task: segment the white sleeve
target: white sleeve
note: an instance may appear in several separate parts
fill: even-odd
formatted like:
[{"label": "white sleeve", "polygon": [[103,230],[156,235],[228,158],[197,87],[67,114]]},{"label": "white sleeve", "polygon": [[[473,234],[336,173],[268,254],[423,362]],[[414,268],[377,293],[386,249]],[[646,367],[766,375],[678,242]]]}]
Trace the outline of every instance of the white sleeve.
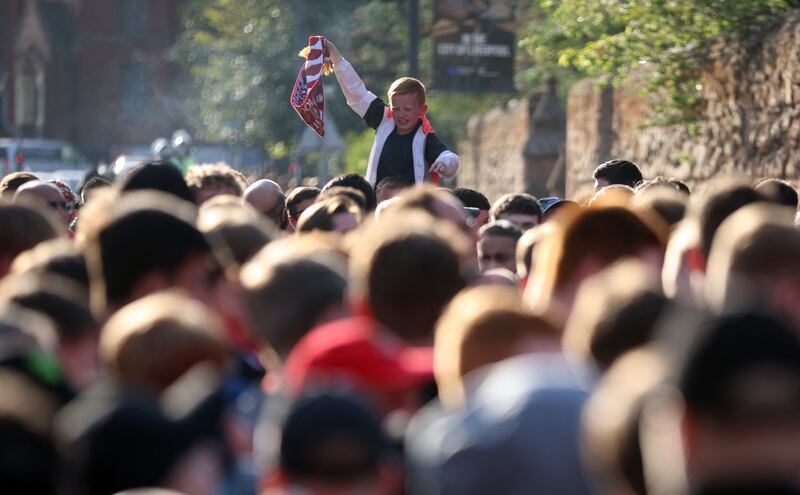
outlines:
[{"label": "white sleeve", "polygon": [[458,169],[460,162],[459,156],[449,150],[445,150],[436,158],[435,163],[439,163],[443,164],[442,175],[447,179],[454,177]]},{"label": "white sleeve", "polygon": [[349,62],[345,58],[340,58],[339,62],[335,64],[334,73],[350,107],[354,111],[363,119],[372,101],[378,97],[366,89],[365,85]]}]

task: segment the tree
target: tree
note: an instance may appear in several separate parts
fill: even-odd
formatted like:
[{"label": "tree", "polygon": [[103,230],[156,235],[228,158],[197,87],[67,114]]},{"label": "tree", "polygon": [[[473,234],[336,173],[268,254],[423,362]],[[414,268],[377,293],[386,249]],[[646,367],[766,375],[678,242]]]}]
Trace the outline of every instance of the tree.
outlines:
[{"label": "tree", "polygon": [[[646,93],[658,95],[653,123],[664,124],[692,120],[697,113],[701,100],[700,63],[711,42],[721,37],[736,38],[752,33],[777,14],[800,6],[797,0],[632,0],[576,0],[568,2],[553,0],[532,0],[533,19],[528,23],[522,43],[537,70],[567,70],[586,76],[608,76],[612,82],[619,83],[635,71],[643,73]],[[553,68],[556,59],[562,69]]]},{"label": "tree", "polygon": [[[368,87],[382,98],[390,83],[407,72],[407,26],[404,0],[189,0],[184,13],[184,31],[174,49],[175,59],[187,69],[193,80],[192,89],[185,102],[188,113],[192,116],[196,134],[202,139],[264,146],[276,158],[291,151],[304,125],[294,114],[288,102],[292,87],[302,60],[296,56],[310,34],[323,34],[332,39],[358,70]],[[433,90],[429,98],[433,124],[443,140],[454,147],[463,135],[467,120],[474,113],[506,100],[509,96],[440,93]],[[372,132],[347,106],[334,80],[326,77],[326,109],[335,119],[349,144],[363,143],[345,154],[348,167],[355,169],[365,164],[369,149],[363,142],[371,141]],[[426,28],[432,24],[432,0],[422,0],[420,7],[420,56],[421,80],[429,80],[431,64],[429,39]]]}]

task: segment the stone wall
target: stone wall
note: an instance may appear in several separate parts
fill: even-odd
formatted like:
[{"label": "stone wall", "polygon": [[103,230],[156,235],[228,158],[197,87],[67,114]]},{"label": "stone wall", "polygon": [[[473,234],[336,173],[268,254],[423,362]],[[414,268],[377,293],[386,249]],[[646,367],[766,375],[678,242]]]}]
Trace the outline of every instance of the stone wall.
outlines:
[{"label": "stone wall", "polygon": [[717,175],[741,175],[754,178],[772,176],[800,180],[800,13],[794,12],[765,28],[762,33],[741,43],[718,42],[711,48],[707,62],[703,67],[703,93],[706,103],[695,134],[691,136],[686,128],[681,126],[641,129],[650,109],[634,83],[618,88],[599,89],[590,79],[580,82],[571,89],[567,107],[566,184],[568,196],[592,183],[591,174],[596,165],[610,158],[625,158],[638,162],[647,177],[659,174],[677,177],[693,184]]},{"label": "stone wall", "polygon": [[506,192],[528,192],[540,197],[556,193],[548,184],[564,147],[566,128],[566,116],[553,83],[546,91],[538,92],[527,98],[511,101],[506,107],[493,109],[486,113],[473,116],[468,122],[466,139],[459,143],[458,151],[461,159],[461,167],[457,177],[458,185],[478,189],[492,202]]}]

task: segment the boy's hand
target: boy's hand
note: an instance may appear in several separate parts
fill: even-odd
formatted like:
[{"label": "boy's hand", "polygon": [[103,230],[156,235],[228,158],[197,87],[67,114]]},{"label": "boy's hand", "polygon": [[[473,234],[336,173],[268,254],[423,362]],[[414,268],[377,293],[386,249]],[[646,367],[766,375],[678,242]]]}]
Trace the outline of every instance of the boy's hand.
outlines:
[{"label": "boy's hand", "polygon": [[454,177],[458,169],[460,160],[456,154],[448,150],[444,150],[437,158],[430,168],[430,171],[438,174],[443,177],[448,178]]},{"label": "boy's hand", "polygon": [[434,162],[430,168],[430,171],[446,178],[452,178],[455,174],[457,168],[456,164],[447,163],[444,161],[440,160],[435,162]]},{"label": "boy's hand", "polygon": [[334,43],[327,39],[327,46],[329,50],[332,62],[336,65],[342,59],[342,55],[336,47]]}]

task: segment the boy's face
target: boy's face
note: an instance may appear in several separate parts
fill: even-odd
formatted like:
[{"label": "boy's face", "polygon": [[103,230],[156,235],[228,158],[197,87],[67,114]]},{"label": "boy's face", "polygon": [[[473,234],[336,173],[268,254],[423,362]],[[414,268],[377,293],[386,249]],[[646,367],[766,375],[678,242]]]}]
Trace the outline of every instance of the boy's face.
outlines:
[{"label": "boy's face", "polygon": [[488,235],[481,238],[477,246],[479,265],[482,274],[489,270],[499,268],[503,268],[507,269],[513,273],[516,273],[516,261],[515,256],[516,246],[516,242],[512,237],[499,235]]},{"label": "boy's face", "polygon": [[391,107],[393,114],[393,118],[398,134],[408,134],[414,130],[420,117],[427,111],[427,105],[419,103],[417,95],[412,93],[406,94],[394,94],[391,98]]}]

